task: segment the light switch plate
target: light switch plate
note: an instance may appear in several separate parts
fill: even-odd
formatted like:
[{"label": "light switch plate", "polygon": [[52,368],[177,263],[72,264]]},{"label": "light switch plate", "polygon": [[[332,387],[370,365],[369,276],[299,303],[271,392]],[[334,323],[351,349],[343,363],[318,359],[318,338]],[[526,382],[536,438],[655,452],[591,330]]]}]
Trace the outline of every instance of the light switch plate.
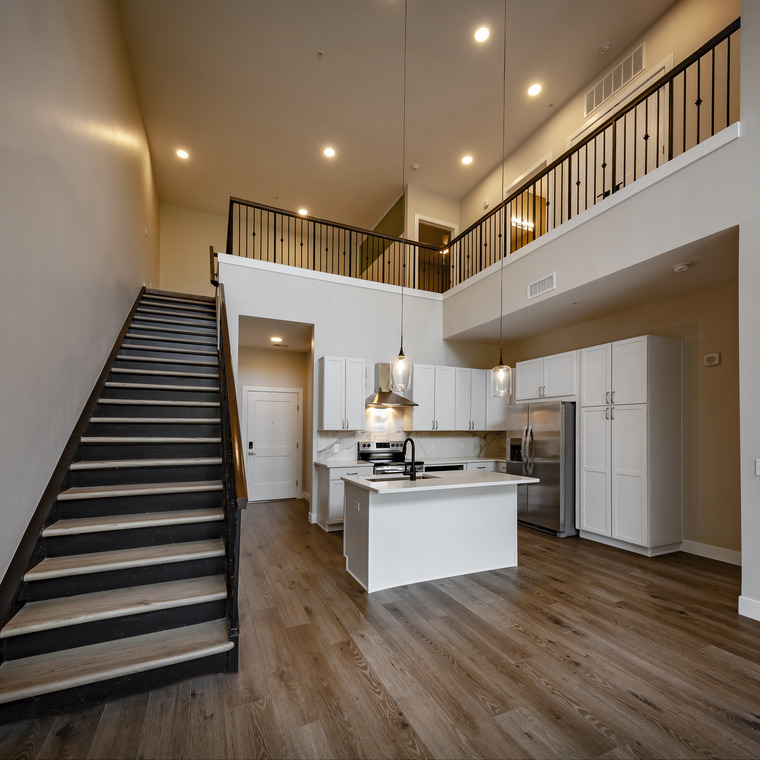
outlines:
[{"label": "light switch plate", "polygon": [[755,474],[756,476],[760,476],[760,459],[756,459],[755,462]]}]

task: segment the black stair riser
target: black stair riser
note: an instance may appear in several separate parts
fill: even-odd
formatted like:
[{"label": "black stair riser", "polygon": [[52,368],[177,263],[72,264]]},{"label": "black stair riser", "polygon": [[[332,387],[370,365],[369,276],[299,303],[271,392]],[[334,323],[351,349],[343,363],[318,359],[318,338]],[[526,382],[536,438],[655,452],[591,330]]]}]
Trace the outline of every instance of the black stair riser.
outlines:
[{"label": "black stair riser", "polygon": [[128,353],[132,355],[153,358],[164,358],[168,361],[174,358],[189,360],[199,359],[205,361],[211,361],[218,357],[218,352],[216,346],[198,347],[191,345],[164,346],[161,341],[148,341],[129,338],[129,342],[122,344],[119,353]]},{"label": "black stair riser", "polygon": [[107,498],[64,500],[58,502],[61,518],[94,517],[103,515],[118,515],[189,509],[210,509],[219,508],[223,502],[223,490],[218,490],[184,493],[154,494],[139,496],[122,496]]},{"label": "black stair riser", "polygon": [[64,536],[45,537],[41,539],[44,556],[53,557],[91,553],[158,545],[173,544],[219,538],[223,537],[224,525],[221,520],[216,522],[187,523],[94,533],[87,533]]},{"label": "black stair riser", "polygon": [[[141,400],[164,401],[168,400],[187,401],[219,402],[219,392],[201,389],[197,390],[175,390],[161,388],[105,387],[101,395],[101,399],[115,398],[120,399],[136,399]],[[184,383],[177,383],[177,385],[187,385]]]},{"label": "black stair riser", "polygon": [[150,304],[141,304],[138,308],[135,314],[135,319],[144,319],[148,317],[170,320],[180,320],[184,326],[184,322],[191,322],[200,326],[206,327],[210,326],[216,329],[216,318],[214,314],[210,312],[205,314],[200,312],[196,312],[178,309],[170,309]]},{"label": "black stair riser", "polygon": [[141,323],[130,326],[129,334],[136,336],[148,336],[149,339],[159,339],[164,341],[173,342],[179,339],[200,343],[207,345],[216,343],[217,337],[215,331],[211,331],[188,327],[182,327],[172,328],[171,326],[151,325]]},{"label": "black stair riser", "polygon": [[95,460],[128,459],[178,457],[219,457],[221,452],[221,443],[139,443],[101,444],[82,444],[77,452],[76,459],[91,461]]},{"label": "black stair riser", "polygon": [[140,404],[127,404],[113,403],[113,399],[100,399],[96,407],[95,416],[104,417],[135,417],[208,418],[220,418],[221,412],[219,405],[206,406],[166,405],[160,403]]},{"label": "black stair riser", "polygon": [[201,318],[216,320],[216,310],[214,306],[210,308],[193,304],[165,304],[160,302],[145,300],[139,304],[139,309],[161,310],[176,316],[180,314],[188,314],[197,315]]},{"label": "black stair riser", "polygon": [[172,563],[81,575],[72,575],[64,577],[23,583],[20,589],[19,601],[26,602],[64,596],[68,596],[139,585],[172,581],[224,573],[224,556],[220,556]]},{"label": "black stair riser", "polygon": [[90,421],[86,429],[85,436],[93,436],[97,437],[108,436],[171,437],[199,438],[220,437],[220,423],[204,423],[200,422],[180,423],[125,422],[94,422]]},{"label": "black stair riser", "polygon": [[[218,364],[212,360],[199,359],[196,361],[209,361],[214,363],[202,364],[198,364],[182,363],[182,361],[171,361],[161,356],[149,357],[141,357],[125,356],[117,359],[114,363],[114,372],[117,369],[130,369],[145,370],[154,372],[158,371],[169,372],[189,372],[197,374],[218,375]],[[145,358],[157,359],[160,361],[141,361]]]},{"label": "black stair riser", "polygon": [[3,640],[3,661],[84,646],[105,641],[119,639],[216,620],[226,616],[226,598],[207,602],[102,620],[75,625],[68,625],[55,629],[11,637]]},{"label": "black stair riser", "polygon": [[[145,692],[202,675],[237,671],[237,640],[235,639],[236,646],[227,652],[130,675],[77,688],[28,699],[0,706],[0,724],[8,723],[51,715],[57,715],[85,708],[111,699],[124,697]],[[71,724],[65,724],[61,731],[71,728]]]},{"label": "black stair riser", "polygon": [[199,465],[140,467],[96,469],[90,470],[70,470],[70,487],[81,487],[104,486],[123,484],[201,481],[221,480],[221,464],[205,464]]}]

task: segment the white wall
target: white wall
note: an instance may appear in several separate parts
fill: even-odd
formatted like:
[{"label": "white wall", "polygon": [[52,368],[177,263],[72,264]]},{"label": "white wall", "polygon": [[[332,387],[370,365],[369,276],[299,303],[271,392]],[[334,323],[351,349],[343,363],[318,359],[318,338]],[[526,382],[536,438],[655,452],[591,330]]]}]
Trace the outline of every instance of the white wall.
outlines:
[{"label": "white wall", "polygon": [[4,270],[0,282],[0,350],[4,363],[0,378],[0,482],[3,486],[0,575],[4,574],[143,281],[158,283],[158,207],[150,159],[116,4],[99,0],[53,2],[42,0],[3,0],[0,27],[0,101],[3,105],[0,133],[0,219]]}]

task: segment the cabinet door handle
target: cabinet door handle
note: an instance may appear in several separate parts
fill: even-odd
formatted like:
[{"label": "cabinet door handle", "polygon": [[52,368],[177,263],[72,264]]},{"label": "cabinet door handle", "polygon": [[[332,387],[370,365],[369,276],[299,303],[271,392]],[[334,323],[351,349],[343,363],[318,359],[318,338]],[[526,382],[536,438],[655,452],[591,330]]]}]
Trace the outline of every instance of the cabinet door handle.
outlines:
[{"label": "cabinet door handle", "polygon": [[610,393],[608,390],[605,395],[605,404],[609,404],[610,402]]},{"label": "cabinet door handle", "polygon": [[610,414],[610,407],[606,407],[605,412],[605,419],[608,420],[610,419],[609,412]]},{"label": "cabinet door handle", "polygon": [[611,409],[611,419],[613,420],[615,419],[614,414],[614,406],[612,406]]},{"label": "cabinet door handle", "polygon": [[613,390],[611,394],[611,403],[614,404],[615,402],[615,391]]}]

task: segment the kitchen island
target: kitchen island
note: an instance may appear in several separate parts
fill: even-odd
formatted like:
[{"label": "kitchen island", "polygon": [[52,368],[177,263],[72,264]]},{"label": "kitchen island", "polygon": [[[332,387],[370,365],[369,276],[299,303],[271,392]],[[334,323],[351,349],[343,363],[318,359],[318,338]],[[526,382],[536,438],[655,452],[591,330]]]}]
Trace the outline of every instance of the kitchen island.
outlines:
[{"label": "kitchen island", "polygon": [[344,551],[347,571],[369,592],[441,578],[513,566],[517,564],[516,485],[536,483],[538,479],[503,473],[476,471],[457,471],[419,475],[415,481],[400,476],[345,476]]}]

